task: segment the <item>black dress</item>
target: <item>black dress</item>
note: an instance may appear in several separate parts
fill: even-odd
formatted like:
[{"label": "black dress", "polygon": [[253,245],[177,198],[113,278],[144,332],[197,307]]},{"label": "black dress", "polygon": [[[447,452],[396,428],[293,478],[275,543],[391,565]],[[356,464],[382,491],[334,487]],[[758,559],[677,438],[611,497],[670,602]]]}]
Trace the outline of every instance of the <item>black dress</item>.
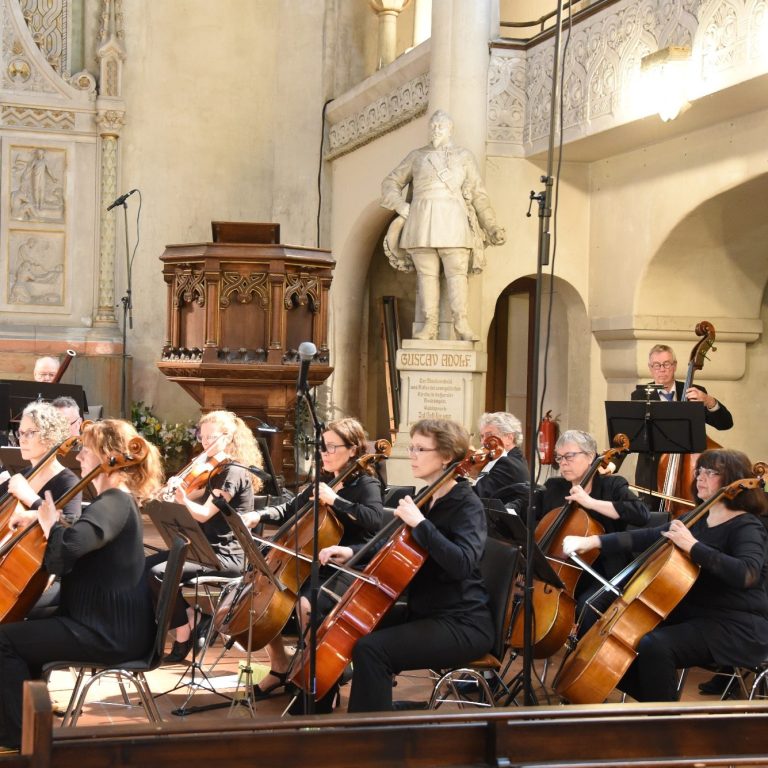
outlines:
[{"label": "black dress", "polygon": [[152,645],[156,631],[151,598],[144,576],[143,531],[139,511],[132,495],[112,488],[99,495],[83,512],[80,518],[70,527],[56,523],[51,530],[45,553],[44,566],[49,573],[61,576],[61,601],[58,614],[51,618],[0,625],[0,743],[16,745],[20,739],[23,680],[40,677],[41,668],[45,663],[58,660],[93,661],[110,664],[142,657]]},{"label": "black dress", "polygon": [[[691,560],[701,567],[700,574],[691,589],[663,623],[640,641],[637,657],[620,684],[621,689],[641,701],[667,701],[676,699],[676,670],[693,666],[754,666],[768,658],[768,597],[765,586],[768,575],[768,535],[762,521],[747,512],[710,529],[706,517],[693,525],[690,530],[697,541],[690,553]],[[642,551],[658,538],[664,527],[637,530],[601,537],[604,551],[625,550]]]},{"label": "black dress", "polygon": [[486,521],[482,504],[467,482],[460,481],[444,496],[438,498],[427,512],[427,518],[412,529],[413,538],[429,553],[426,561],[410,583],[407,604],[394,606],[377,630],[358,641],[353,652],[353,675],[349,706],[349,712],[392,710],[392,676],[408,669],[448,668],[468,663],[488,652],[493,645],[494,624],[488,605],[488,596],[479,569],[486,542]]}]

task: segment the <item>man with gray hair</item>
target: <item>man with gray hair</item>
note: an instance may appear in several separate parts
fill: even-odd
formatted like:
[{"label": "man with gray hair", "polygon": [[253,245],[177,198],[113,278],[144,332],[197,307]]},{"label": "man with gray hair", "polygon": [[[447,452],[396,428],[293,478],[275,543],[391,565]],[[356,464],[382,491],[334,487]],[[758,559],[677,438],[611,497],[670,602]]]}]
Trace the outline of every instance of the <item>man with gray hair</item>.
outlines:
[{"label": "man with gray hair", "polygon": [[475,492],[482,498],[497,498],[503,501],[515,496],[510,486],[530,482],[530,473],[521,449],[523,441],[522,427],[519,419],[511,413],[505,412],[482,413],[478,424],[479,434],[482,442],[489,437],[496,437],[502,441],[505,453],[498,459],[486,465],[474,486]]},{"label": "man with gray hair", "polygon": [[33,371],[33,381],[40,382],[50,383],[54,381],[60,367],[59,361],[56,357],[48,356],[42,356],[36,360]]}]

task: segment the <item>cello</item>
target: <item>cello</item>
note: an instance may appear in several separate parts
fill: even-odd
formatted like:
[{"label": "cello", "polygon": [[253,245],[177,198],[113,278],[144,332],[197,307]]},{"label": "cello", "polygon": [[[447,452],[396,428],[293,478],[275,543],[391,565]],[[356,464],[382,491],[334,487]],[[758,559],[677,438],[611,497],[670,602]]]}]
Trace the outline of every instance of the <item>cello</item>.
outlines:
[{"label": "cello", "polygon": [[[532,608],[534,617],[533,652],[534,658],[549,658],[564,645],[575,623],[576,609],[575,591],[582,569],[568,562],[562,546],[563,540],[567,535],[588,536],[604,533],[604,527],[586,511],[573,501],[568,501],[562,508],[549,511],[539,522],[535,531],[535,538],[537,543],[562,583],[562,588],[534,579],[533,587]],[[578,484],[584,487],[590,484],[600,468],[608,468],[611,462],[629,450],[630,442],[626,435],[619,433],[612,439],[615,447],[596,457]],[[522,648],[524,616],[519,609],[523,602],[517,601],[517,609],[508,643],[511,648]],[[599,552],[595,551],[582,558],[590,565],[596,560]]]},{"label": "cello", "polygon": [[[42,567],[47,541],[39,522],[37,519],[0,545],[0,623],[4,623],[23,620],[42,594],[48,582],[48,575]],[[146,443],[141,438],[135,438],[128,443],[129,454],[112,454],[103,462],[88,473],[74,486],[55,501],[57,508],[63,506],[86,487],[94,478],[103,473],[107,474],[144,462],[148,452]]]},{"label": "cello", "polygon": [[[657,486],[665,497],[680,497],[684,499],[692,500],[692,495],[690,491],[697,454],[664,454],[660,457],[657,475]],[[681,401],[686,402],[688,389],[692,386],[695,372],[702,369],[709,349],[715,350],[714,344],[716,335],[714,326],[710,322],[703,320],[695,326],[695,334],[702,338],[694,346],[691,352]],[[667,513],[671,517],[676,517],[686,509],[684,505],[663,497],[658,511]],[[721,447],[707,436],[707,449]]]},{"label": "cello", "polygon": [[[317,630],[316,659],[316,677],[313,691],[310,670],[310,658],[305,657],[291,674],[290,681],[319,700],[325,696],[340,677],[350,660],[355,644],[359,638],[372,632],[405,589],[427,559],[427,553],[415,540],[409,527],[396,517],[384,531],[394,532],[365,568],[362,574],[368,578],[358,580],[348,589]],[[422,490],[413,501],[421,509],[442,486],[456,477],[467,475],[473,466],[480,468],[503,453],[502,443],[497,437],[485,439],[482,450],[469,452],[463,459],[452,463],[433,483]]]},{"label": "cello", "polygon": [[[575,704],[602,702],[617,685],[637,655],[636,649],[641,639],[664,621],[692,587],[701,569],[689,556],[665,537],[661,537],[610,582],[615,587],[626,583],[621,596],[614,600],[598,620],[580,639],[572,652],[566,656],[554,681],[554,689],[563,698]],[[713,505],[723,497],[733,500],[741,491],[764,488],[763,476],[768,468],[763,462],[752,467],[756,477],[742,479],[725,486],[679,519],[688,528],[703,517]]]},{"label": "cello", "polygon": [[[314,536],[313,500],[309,500],[293,517],[281,526],[270,541],[262,541],[270,550],[265,557],[270,576],[256,569],[250,564],[242,580],[235,589],[223,596],[214,616],[214,626],[220,633],[236,637],[242,645],[247,645],[250,625],[250,651],[258,650],[264,647],[283,629],[295,607],[303,583],[309,577]],[[335,489],[347,480],[390,455],[391,444],[382,438],[375,443],[375,452],[353,459],[327,484]],[[339,543],[343,534],[343,528],[329,507],[319,501],[318,538],[318,549]]]}]

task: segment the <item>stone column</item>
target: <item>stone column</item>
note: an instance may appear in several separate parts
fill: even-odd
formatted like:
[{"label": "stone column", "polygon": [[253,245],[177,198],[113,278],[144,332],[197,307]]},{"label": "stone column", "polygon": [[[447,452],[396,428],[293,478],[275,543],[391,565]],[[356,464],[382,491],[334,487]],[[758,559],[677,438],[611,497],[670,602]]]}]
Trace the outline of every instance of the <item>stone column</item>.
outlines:
[{"label": "stone column", "polygon": [[378,14],[378,69],[382,68],[394,61],[396,54],[397,26],[397,17],[411,0],[369,0],[370,7]]},{"label": "stone column", "polygon": [[431,34],[432,0],[415,0],[414,13],[414,22],[413,45],[416,46],[430,38]]}]

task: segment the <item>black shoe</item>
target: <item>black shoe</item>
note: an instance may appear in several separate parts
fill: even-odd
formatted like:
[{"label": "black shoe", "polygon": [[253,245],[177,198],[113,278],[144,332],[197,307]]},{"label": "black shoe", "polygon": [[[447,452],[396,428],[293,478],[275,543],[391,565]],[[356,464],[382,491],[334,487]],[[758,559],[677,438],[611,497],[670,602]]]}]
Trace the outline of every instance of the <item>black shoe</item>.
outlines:
[{"label": "black shoe", "polygon": [[[210,614],[203,614],[194,629],[193,634],[196,647],[198,650],[202,650],[207,636],[210,629],[213,618]],[[211,645],[216,633],[214,632],[211,636]]]},{"label": "black shoe", "polygon": [[163,657],[163,663],[179,663],[185,660],[192,648],[193,642],[191,637],[187,640],[182,642],[174,641],[170,653]]},{"label": "black shoe", "polygon": [[263,688],[258,684],[253,684],[253,696],[254,700],[262,700],[268,698],[274,693],[285,692],[287,681],[287,673],[283,673],[270,670],[268,674],[276,678],[279,681]]},{"label": "black shoe", "polygon": [[728,669],[723,669],[720,673],[716,674],[707,681],[700,683],[698,687],[700,694],[705,695],[722,695],[728,687],[732,680],[731,674],[732,670]]},{"label": "black shoe", "polygon": [[428,706],[428,703],[423,701],[399,700],[394,700],[392,703],[392,707],[393,711],[420,710],[426,710]]}]

